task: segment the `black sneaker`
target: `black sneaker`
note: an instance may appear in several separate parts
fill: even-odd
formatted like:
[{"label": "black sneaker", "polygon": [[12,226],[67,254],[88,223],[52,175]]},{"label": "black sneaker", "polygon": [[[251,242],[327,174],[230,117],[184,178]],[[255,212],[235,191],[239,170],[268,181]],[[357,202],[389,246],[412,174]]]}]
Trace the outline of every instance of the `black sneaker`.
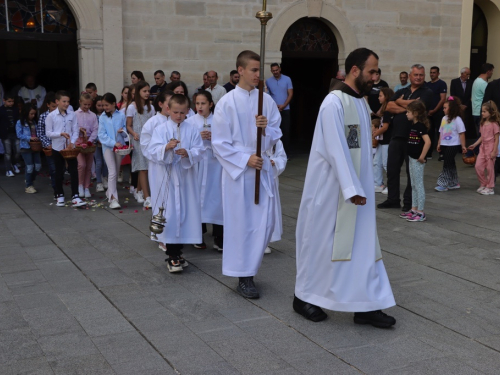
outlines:
[{"label": "black sneaker", "polygon": [[167,267],[170,273],[182,272],[183,270],[183,268],[181,264],[178,256],[174,257],[170,257],[165,260],[167,263]]},{"label": "black sneaker", "polygon": [[189,265],[188,263],[182,255],[181,254],[178,258],[179,262],[182,267],[183,268],[187,267]]},{"label": "black sneaker", "polygon": [[253,281],[253,277],[240,277],[239,279],[239,283],[237,289],[238,293],[244,297],[245,298],[252,299],[256,299],[260,297],[259,293]]},{"label": "black sneaker", "polygon": [[439,155],[438,161],[443,161],[444,160],[444,156],[443,155]]},{"label": "black sneaker", "polygon": [[293,307],[294,311],[301,315],[307,319],[314,322],[318,322],[326,319],[327,315],[320,307],[306,302],[299,299],[298,297],[294,296]]},{"label": "black sneaker", "polygon": [[377,207],[382,209],[389,208],[401,208],[401,207],[400,203],[391,201],[389,200],[387,200],[377,205]]},{"label": "black sneaker", "polygon": [[205,243],[203,242],[199,244],[194,244],[194,246],[193,244],[194,248],[199,249],[206,249],[207,247]]},{"label": "black sneaker", "polygon": [[365,312],[358,312],[354,314],[354,323],[359,324],[370,324],[375,327],[380,328],[388,328],[396,324],[396,320],[392,317],[387,315],[380,310]]}]

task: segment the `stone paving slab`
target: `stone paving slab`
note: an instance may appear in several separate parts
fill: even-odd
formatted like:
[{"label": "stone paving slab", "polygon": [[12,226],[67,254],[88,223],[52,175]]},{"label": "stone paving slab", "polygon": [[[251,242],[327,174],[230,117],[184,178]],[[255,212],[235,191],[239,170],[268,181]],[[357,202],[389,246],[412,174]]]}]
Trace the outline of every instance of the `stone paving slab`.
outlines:
[{"label": "stone paving slab", "polygon": [[[441,193],[432,190],[442,164],[432,159],[426,167],[427,223],[409,223],[398,218],[399,210],[377,210],[378,228],[384,260],[398,305],[388,311],[399,321],[394,329],[382,330],[352,324],[352,314],[327,311],[329,319],[317,324],[306,321],[291,310],[295,273],[295,227],[307,163],[307,157],[297,155],[288,165],[280,180],[284,233],[282,241],[271,244],[274,253],[265,256],[261,270],[256,278],[262,297],[258,300],[245,300],[235,293],[236,280],[221,275],[221,254],[211,249],[212,239],[206,235],[208,250],[198,250],[186,245],[185,256],[190,264],[181,275],[169,274],[164,263],[165,255],[148,238],[149,211],[142,210],[123,187],[119,190],[120,198],[130,198],[121,212],[100,208],[86,210],[55,207],[51,198],[48,178],[37,178],[38,194],[29,195],[22,192],[22,178],[0,178],[0,364],[0,374],[310,374],[497,374],[500,367],[500,212],[500,197],[476,195],[477,182],[473,169],[458,162],[461,190]],[[376,194],[377,203],[386,198]]]}]

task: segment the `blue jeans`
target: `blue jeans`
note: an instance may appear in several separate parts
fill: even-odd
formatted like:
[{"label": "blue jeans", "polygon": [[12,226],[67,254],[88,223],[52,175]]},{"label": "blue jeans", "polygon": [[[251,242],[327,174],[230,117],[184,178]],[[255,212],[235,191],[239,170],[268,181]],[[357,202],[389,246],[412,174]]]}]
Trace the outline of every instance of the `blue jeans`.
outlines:
[{"label": "blue jeans", "polygon": [[36,176],[38,171],[40,171],[42,166],[41,161],[41,157],[39,152],[33,152],[30,150],[26,150],[22,149],[21,155],[24,160],[25,164],[25,187],[33,186]]},{"label": "blue jeans", "polygon": [[20,140],[14,135],[10,135],[5,139],[3,141],[5,151],[4,160],[6,172],[13,171],[13,164],[15,164],[19,161],[20,157]]},{"label": "blue jeans", "polygon": [[416,159],[409,157],[409,165],[411,182],[412,190],[412,207],[416,207],[418,211],[423,211],[425,203],[424,175],[425,163],[421,163]]},{"label": "blue jeans", "polygon": [[376,152],[373,159],[374,181],[374,186],[383,186],[383,170],[387,171],[387,161],[389,144],[379,144]]},{"label": "blue jeans", "polygon": [[102,177],[107,177],[108,175],[108,171],[107,166],[104,159],[102,147],[97,147],[94,155],[96,166],[95,170],[96,172],[96,177],[97,183],[102,183]]}]

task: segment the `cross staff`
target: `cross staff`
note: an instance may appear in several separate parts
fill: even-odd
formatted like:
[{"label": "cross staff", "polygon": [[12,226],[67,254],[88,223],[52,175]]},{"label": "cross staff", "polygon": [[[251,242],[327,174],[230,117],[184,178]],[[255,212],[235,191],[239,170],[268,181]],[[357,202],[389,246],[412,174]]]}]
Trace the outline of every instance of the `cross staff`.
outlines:
[{"label": "cross staff", "polygon": [[[272,17],[272,13],[266,11],[266,5],[267,1],[263,0],[263,10],[258,12],[255,17],[261,21],[261,31],[260,54],[260,76],[258,88],[259,92],[258,105],[258,116],[262,116],[263,101],[264,79],[264,72],[265,50],[265,43],[266,29],[267,23]],[[260,188],[260,170],[256,169],[255,190],[255,204],[259,204]],[[261,157],[262,128],[258,126],[257,131],[257,143],[256,156]]]}]

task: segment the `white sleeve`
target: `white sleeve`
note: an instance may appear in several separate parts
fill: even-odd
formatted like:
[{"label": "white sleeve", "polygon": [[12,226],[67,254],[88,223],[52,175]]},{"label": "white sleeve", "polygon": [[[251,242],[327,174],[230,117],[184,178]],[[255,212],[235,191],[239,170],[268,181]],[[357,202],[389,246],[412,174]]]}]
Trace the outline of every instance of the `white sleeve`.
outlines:
[{"label": "white sleeve", "polygon": [[134,116],[137,111],[135,105],[135,103],[132,103],[127,107],[126,112],[126,117],[134,117]]},{"label": "white sleeve", "polygon": [[455,120],[457,127],[457,132],[460,133],[464,133],[466,130],[463,120],[459,117],[458,116]]}]

